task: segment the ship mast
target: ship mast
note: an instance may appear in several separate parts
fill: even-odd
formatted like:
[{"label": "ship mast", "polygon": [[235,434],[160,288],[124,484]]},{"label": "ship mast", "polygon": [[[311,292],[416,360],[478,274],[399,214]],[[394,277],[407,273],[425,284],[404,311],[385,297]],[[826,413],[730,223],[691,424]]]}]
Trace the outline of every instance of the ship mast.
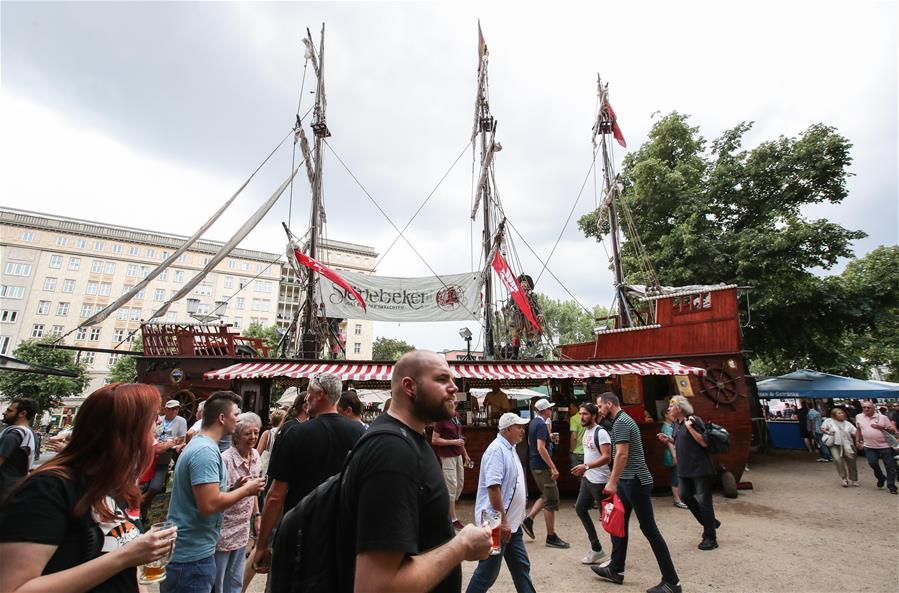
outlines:
[{"label": "ship mast", "polygon": [[[317,76],[316,96],[311,127],[314,133],[312,187],[312,197],[308,256],[318,260],[321,247],[323,210],[322,179],[323,140],[331,135],[326,123],[326,105],[324,81],[324,69],[325,63],[324,40],[325,27],[323,23],[317,57],[310,33],[307,28],[306,46],[311,49],[311,60]],[[315,359],[319,358],[323,345],[320,329],[321,313],[315,303],[315,288],[318,276],[312,273],[306,273],[305,297],[302,314],[302,323],[300,329],[300,359]]]}]

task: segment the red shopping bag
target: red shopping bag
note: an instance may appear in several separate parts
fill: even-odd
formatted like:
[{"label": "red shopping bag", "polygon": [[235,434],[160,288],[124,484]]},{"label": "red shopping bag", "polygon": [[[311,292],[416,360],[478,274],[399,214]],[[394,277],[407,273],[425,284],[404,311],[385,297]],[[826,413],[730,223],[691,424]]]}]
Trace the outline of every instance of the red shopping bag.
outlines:
[{"label": "red shopping bag", "polygon": [[617,493],[613,493],[611,496],[602,500],[601,509],[601,517],[603,529],[612,536],[621,537],[625,537],[625,513],[623,504]]}]

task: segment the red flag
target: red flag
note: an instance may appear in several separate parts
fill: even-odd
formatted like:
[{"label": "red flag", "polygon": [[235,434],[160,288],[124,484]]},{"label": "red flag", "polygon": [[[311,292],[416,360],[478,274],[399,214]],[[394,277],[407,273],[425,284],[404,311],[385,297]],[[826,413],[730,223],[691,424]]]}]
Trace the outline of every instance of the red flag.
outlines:
[{"label": "red flag", "polygon": [[536,331],[540,332],[540,327],[536,320],[527,298],[519,283],[506,262],[498,250],[497,250],[493,259],[492,266],[502,281],[509,291],[513,299],[525,316],[531,323]]},{"label": "red flag", "polygon": [[617,118],[614,111],[612,107],[608,101],[606,101],[606,105],[612,122],[612,129],[613,135],[616,140],[621,146],[626,148],[626,142],[622,132],[617,122]]},{"label": "red flag", "polygon": [[345,280],[335,272],[320,262],[303,254],[298,248],[293,248],[293,254],[298,264],[317,272],[352,294],[364,311],[366,310],[366,305],[364,300],[358,292]]}]

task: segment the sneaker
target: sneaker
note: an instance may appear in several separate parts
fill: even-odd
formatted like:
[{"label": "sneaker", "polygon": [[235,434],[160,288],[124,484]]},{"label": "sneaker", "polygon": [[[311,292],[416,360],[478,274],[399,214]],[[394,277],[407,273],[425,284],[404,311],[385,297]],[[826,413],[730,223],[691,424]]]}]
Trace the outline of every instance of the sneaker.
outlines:
[{"label": "sneaker", "polygon": [[619,585],[623,583],[623,574],[614,571],[607,566],[590,566],[591,570],[599,577],[603,579]]},{"label": "sneaker", "polygon": [[527,516],[522,522],[521,526],[526,535],[532,539],[536,538],[535,537],[533,527],[533,519]]},{"label": "sneaker", "polygon": [[462,523],[457,519],[452,521],[452,526],[453,526],[455,530],[462,530],[464,527]]},{"label": "sneaker", "polygon": [[596,551],[591,549],[580,562],[587,565],[599,563],[602,559],[606,557],[606,552],[602,550]]},{"label": "sneaker", "polygon": [[876,487],[879,488],[883,488],[885,484],[885,479],[878,479],[876,483]]},{"label": "sneaker", "polygon": [[657,585],[651,588],[646,590],[646,593],[682,593],[682,589],[681,585],[677,584],[672,585],[663,581]]},{"label": "sneaker", "polygon": [[842,487],[844,487],[844,488],[849,486],[849,480],[847,479],[843,479],[842,482]]},{"label": "sneaker", "polygon": [[828,460],[823,458],[820,458],[816,459],[816,462],[827,462]]},{"label": "sneaker", "polygon": [[899,494],[899,489],[895,488],[891,489],[889,491],[890,494],[895,495]]},{"label": "sneaker", "polygon": [[703,550],[712,550],[719,547],[716,539],[704,538],[698,546],[698,549]]},{"label": "sneaker", "polygon": [[547,536],[546,541],[546,546],[556,548],[562,549],[566,549],[570,548],[570,544],[561,539],[557,534],[552,534]]},{"label": "sneaker", "polygon": [[680,501],[675,501],[672,506],[682,509],[687,509],[688,507],[684,502]]},{"label": "sneaker", "polygon": [[853,481],[852,484],[853,487],[860,487],[860,482],[858,481]]}]

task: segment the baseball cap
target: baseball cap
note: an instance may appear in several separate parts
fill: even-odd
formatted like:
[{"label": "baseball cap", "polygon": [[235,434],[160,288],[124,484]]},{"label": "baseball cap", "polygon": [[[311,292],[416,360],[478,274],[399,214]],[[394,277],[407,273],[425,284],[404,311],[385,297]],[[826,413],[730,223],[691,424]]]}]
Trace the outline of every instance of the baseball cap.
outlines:
[{"label": "baseball cap", "polygon": [[545,411],[545,410],[555,406],[555,403],[550,403],[546,398],[542,398],[536,402],[534,407],[538,411]]},{"label": "baseball cap", "polygon": [[530,421],[528,419],[519,417],[516,413],[508,412],[502,415],[499,420],[498,426],[499,430],[503,430],[511,426],[516,424],[521,425],[526,424]]},{"label": "baseball cap", "polygon": [[165,408],[171,408],[180,407],[181,405],[179,401],[174,399],[170,400],[168,400],[165,405]]}]

